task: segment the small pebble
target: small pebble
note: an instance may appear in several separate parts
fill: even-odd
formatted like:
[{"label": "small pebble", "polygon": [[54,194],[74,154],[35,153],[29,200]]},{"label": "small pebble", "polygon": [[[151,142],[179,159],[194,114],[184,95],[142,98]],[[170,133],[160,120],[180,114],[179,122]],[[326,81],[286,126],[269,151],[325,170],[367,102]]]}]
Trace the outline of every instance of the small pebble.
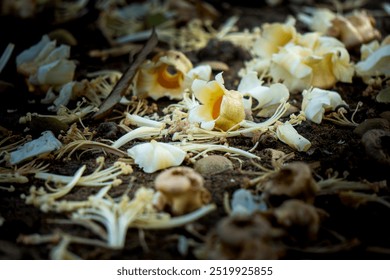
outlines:
[{"label": "small pebble", "polygon": [[367,156],[376,162],[381,165],[390,167],[390,156],[389,152],[390,152],[389,148],[390,144],[390,131],[386,131],[381,129],[373,129],[368,131],[363,135],[362,139],[362,143],[365,149]]},{"label": "small pebble", "polygon": [[383,129],[387,130],[390,129],[390,125],[389,121],[383,118],[374,118],[370,119],[367,119],[360,124],[355,128],[353,132],[358,135],[361,136],[362,136],[368,131],[374,129]]},{"label": "small pebble", "polygon": [[207,175],[212,175],[224,172],[229,170],[233,170],[233,165],[231,161],[227,158],[223,156],[216,155],[212,155],[203,158],[197,161],[194,165],[194,169],[199,173],[204,176]]}]

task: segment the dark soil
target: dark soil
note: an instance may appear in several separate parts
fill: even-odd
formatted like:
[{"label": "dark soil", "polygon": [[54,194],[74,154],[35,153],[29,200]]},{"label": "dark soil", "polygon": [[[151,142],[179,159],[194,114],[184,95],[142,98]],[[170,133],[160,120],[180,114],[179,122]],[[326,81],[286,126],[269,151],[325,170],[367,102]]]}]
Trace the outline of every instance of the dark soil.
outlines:
[{"label": "dark soil", "polygon": [[[110,46],[94,24],[98,14],[92,11],[78,19],[62,24],[52,25],[49,12],[32,19],[25,20],[11,16],[0,16],[0,50],[4,50],[9,41],[15,44],[13,56],[0,76],[0,80],[13,85],[0,90],[3,100],[0,104],[0,125],[15,135],[26,135],[39,136],[44,128],[38,126],[26,133],[17,120],[28,112],[48,113],[45,107],[38,102],[41,97],[29,93],[23,80],[16,72],[14,60],[17,54],[39,41],[42,35],[59,28],[67,28],[76,38],[79,44],[71,49],[71,57],[78,61],[75,80],[89,72],[104,69],[116,69],[123,72],[128,67],[128,59],[126,55],[102,61],[87,56],[90,49],[103,49]],[[361,203],[346,203],[338,192],[323,192],[316,195],[314,204],[322,214],[321,225],[317,238],[308,242],[281,240],[284,253],[278,258],[285,259],[388,259],[390,255],[390,231],[387,225],[390,207],[374,201]],[[298,132],[311,141],[312,147],[308,152],[298,153],[279,141],[271,140],[260,143],[254,153],[260,156],[264,148],[273,148],[289,153],[294,152],[295,156],[291,161],[303,161],[311,166],[314,179],[318,180],[336,174],[348,181],[370,183],[376,187],[375,195],[389,201],[389,167],[375,161],[365,152],[360,136],[353,132],[353,128],[341,126],[325,121],[319,125],[307,121],[297,127]],[[184,236],[201,244],[212,235],[218,223],[227,216],[223,206],[225,193],[230,195],[239,188],[248,187],[248,180],[255,178],[249,171],[260,171],[248,161],[244,160],[241,169],[237,161],[233,171],[205,177],[205,185],[212,195],[212,200],[217,206],[217,210],[195,222],[190,229],[186,227],[160,231],[144,230],[146,246],[141,246],[138,229],[128,230],[125,249],[113,250],[92,246],[72,244],[68,249],[84,259],[196,259],[195,251],[190,247],[187,254],[180,254],[177,249],[179,236]],[[26,194],[34,181],[33,177],[28,184],[15,185],[15,192],[0,191],[0,216],[5,219],[0,229],[0,259],[48,259],[50,250],[54,244],[25,245],[19,241],[21,236],[33,234],[50,234],[54,232],[65,232],[75,236],[94,237],[88,230],[76,225],[63,225],[49,222],[53,219],[66,218],[64,214],[44,213],[30,205],[26,205],[20,194]],[[295,9],[290,4],[274,7],[263,5],[248,7],[238,6],[238,0],[225,5],[215,0],[213,4],[223,11],[215,26],[233,14],[240,14],[239,28],[252,28],[266,22],[283,22],[289,14],[294,14]],[[208,46],[198,52],[187,53],[193,63],[210,59],[223,61],[231,67],[224,74],[226,88],[236,88],[239,81],[238,71],[250,56],[244,51],[230,44],[211,41]],[[389,106],[375,101],[375,97],[381,88],[367,90],[367,86],[357,77],[352,84],[339,83],[334,88],[351,107],[355,108],[360,101],[364,105],[356,112],[355,121],[360,123],[367,119],[378,118],[382,112],[389,111]],[[87,164],[87,171],[92,171],[96,166],[95,159],[104,153],[86,152],[78,160],[75,156],[67,162],[50,160],[50,171],[58,174],[71,175],[83,164]],[[123,178],[124,184],[109,192],[114,197],[122,194],[128,183],[132,182],[135,189],[141,186],[153,187],[153,182],[158,173],[146,174],[134,165],[134,173]],[[250,138],[233,138],[227,140],[231,146],[249,150],[254,144]],[[385,35],[389,34],[390,16],[376,18],[377,28]],[[77,187],[67,198],[74,199],[87,198],[91,191]],[[85,119],[82,123],[93,131],[97,131],[100,123],[91,119]],[[368,11],[381,9],[381,3],[364,6]],[[117,159],[115,155],[107,155],[106,166]],[[301,95],[290,96],[299,107]],[[168,100],[158,100],[157,104],[160,108],[168,104]],[[389,142],[383,141],[384,148],[389,158]],[[305,27],[298,24],[297,29],[306,33]],[[351,54],[353,60],[358,61],[358,53]],[[264,156],[261,163],[268,166]],[[119,130],[118,137],[125,132]]]}]

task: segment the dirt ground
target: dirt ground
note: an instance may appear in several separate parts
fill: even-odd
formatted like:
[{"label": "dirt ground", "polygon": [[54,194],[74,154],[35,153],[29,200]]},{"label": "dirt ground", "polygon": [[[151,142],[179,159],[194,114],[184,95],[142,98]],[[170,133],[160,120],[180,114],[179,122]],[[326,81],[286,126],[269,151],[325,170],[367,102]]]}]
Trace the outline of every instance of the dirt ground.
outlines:
[{"label": "dirt ground", "polygon": [[[325,259],[388,259],[390,255],[390,231],[387,223],[390,213],[389,164],[389,136],[381,138],[383,151],[388,164],[379,163],[365,149],[360,136],[352,128],[325,121],[319,125],[307,121],[296,127],[298,132],[313,143],[308,152],[298,152],[274,138],[260,141],[253,153],[262,157],[261,164],[270,168],[269,158],[263,149],[269,148],[295,154],[288,162],[304,162],[310,166],[314,180],[318,181],[337,174],[350,184],[339,185],[341,190],[320,191],[314,197],[313,203],[320,218],[320,227],[313,238],[307,237],[307,229],[289,230],[281,237],[266,241],[253,249],[264,253],[249,253],[240,255],[241,248],[233,246],[225,251],[217,247],[218,233],[216,229],[220,223],[228,221],[245,231],[251,231],[252,239],[256,239],[256,218],[247,218],[240,221],[229,221],[224,206],[224,200],[227,193],[230,198],[236,189],[247,188],[259,194],[254,186],[248,186],[248,182],[256,177],[259,169],[247,159],[242,159],[242,164],[233,160],[234,170],[204,176],[205,186],[211,193],[212,201],[217,206],[216,210],[187,226],[164,230],[146,230],[128,229],[125,248],[117,250],[75,243],[69,245],[68,250],[84,259],[175,259],[230,258]],[[110,45],[96,26],[98,12],[90,9],[88,13],[71,21],[59,24],[52,24],[50,10],[29,20],[10,15],[0,17],[0,50],[4,49],[8,42],[16,44],[13,56],[0,76],[1,81],[13,84],[0,89],[3,100],[0,104],[0,126],[14,135],[31,135],[35,139],[46,127],[37,125],[27,132],[18,119],[29,112],[47,113],[46,106],[39,103],[40,97],[29,92],[23,79],[16,71],[15,56],[38,41],[42,35],[59,28],[67,29],[77,40],[77,45],[72,46],[71,57],[77,61],[76,79],[92,71],[104,69],[115,69],[123,72],[128,66],[127,54],[102,60],[88,56],[90,49],[106,49]],[[11,192],[0,189],[0,215],[5,220],[0,227],[0,259],[49,259],[52,248],[59,243],[54,237],[51,241],[38,244],[23,244],[22,237],[36,234],[47,235],[64,232],[70,235],[92,238],[97,238],[89,230],[77,225],[56,223],[52,220],[66,218],[65,214],[45,213],[33,206],[25,204],[20,195],[27,193],[33,183],[40,184],[31,176],[27,184],[1,184],[5,187],[14,186],[15,190]],[[240,29],[257,27],[266,22],[283,22],[288,15],[294,15],[298,6],[287,1],[282,5],[271,7],[265,4],[249,7],[240,7],[238,1],[233,1],[229,4],[213,1],[223,15],[214,22],[216,27],[232,15],[239,15],[240,19],[237,24]],[[361,101],[363,105],[357,110],[354,120],[361,124],[365,119],[383,118],[389,110],[388,104],[376,102],[375,97],[381,88],[370,88],[357,77],[351,84],[337,83],[333,90],[337,91],[351,108],[355,108]],[[230,67],[224,74],[226,88],[235,88],[239,81],[238,71],[251,55],[230,43],[213,40],[203,49],[186,53],[193,63],[208,60],[224,61]],[[66,162],[52,159],[44,161],[50,163],[50,171],[57,174],[72,175],[84,163],[91,172],[96,166],[95,159],[104,153],[95,151],[83,153],[78,161],[76,155]],[[132,174],[123,177],[123,184],[109,191],[112,197],[122,194],[130,181],[134,188],[128,195],[141,186],[152,187],[155,178],[159,172],[147,174],[134,165]],[[230,146],[248,150],[255,146],[252,138],[233,137],[226,140]],[[98,131],[93,138],[99,140],[108,135],[98,129],[103,121],[86,118],[82,123],[92,131]],[[390,16],[376,17],[376,26],[383,36],[390,34]],[[82,188],[76,188],[67,196],[71,200],[86,199],[92,192]],[[349,195],[349,190],[360,184],[370,187],[365,190],[353,192],[366,195],[360,197]],[[379,1],[362,7],[374,13],[383,7]],[[302,98],[299,94],[292,94],[289,101],[299,105]],[[155,102],[160,109],[172,102],[166,98]],[[114,155],[106,155],[107,167],[118,158]],[[351,51],[351,60],[358,61],[359,51]],[[186,240],[186,250],[178,249],[181,240]],[[307,32],[306,27],[298,23],[297,30]],[[118,138],[126,132],[118,130],[114,136]],[[275,225],[275,220],[266,213],[266,217]],[[125,106],[117,105],[117,110],[123,110]],[[124,145],[123,150],[134,144]]]}]

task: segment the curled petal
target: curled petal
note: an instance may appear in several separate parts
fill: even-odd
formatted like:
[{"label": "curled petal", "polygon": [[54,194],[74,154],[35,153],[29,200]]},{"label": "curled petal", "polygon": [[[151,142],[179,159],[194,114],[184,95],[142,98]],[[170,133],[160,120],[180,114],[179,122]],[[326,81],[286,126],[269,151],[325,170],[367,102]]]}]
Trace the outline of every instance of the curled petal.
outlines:
[{"label": "curled petal", "polygon": [[274,23],[272,24],[264,24],[262,27],[263,30],[260,38],[254,43],[253,53],[260,57],[265,58],[271,58],[272,54],[277,53],[279,48],[284,46],[290,42],[290,41],[294,40],[296,36],[296,32],[295,27],[291,24]]},{"label": "curled petal", "polygon": [[237,91],[227,91],[223,85],[223,79],[221,73],[216,76],[216,80],[208,82],[200,80],[196,80],[193,82],[192,89],[196,98],[202,103],[189,110],[189,122],[201,122],[201,127],[205,129],[213,129],[214,127],[219,129],[226,130],[241,122],[245,117],[245,112],[243,98],[242,94]]},{"label": "curled petal", "polygon": [[48,64],[42,65],[34,75],[30,77],[29,81],[33,84],[38,85],[42,85],[46,84],[56,86],[63,85],[72,81],[74,77],[74,74],[76,67],[75,63],[72,61],[61,59],[62,60],[57,60]]},{"label": "curled petal", "polygon": [[175,146],[165,143],[156,142],[154,139],[150,143],[146,143],[137,145],[127,151],[129,156],[133,158],[136,164],[137,164],[147,173],[152,173],[159,170],[174,166],[179,166],[183,161],[187,153]]},{"label": "curled petal", "polygon": [[244,106],[241,93],[232,90],[226,92],[221,102],[219,115],[215,121],[215,127],[220,129],[226,131],[242,121],[245,117],[245,113]]},{"label": "curled petal", "polygon": [[359,76],[371,76],[386,75],[390,75],[390,69],[389,65],[390,61],[390,45],[385,45],[376,50],[369,55],[365,60],[360,62],[356,64],[356,71]]},{"label": "curled petal", "polygon": [[321,123],[323,115],[324,115],[325,111],[329,109],[334,110],[337,106],[341,105],[346,104],[338,93],[334,91],[325,90],[317,88],[312,89],[303,91],[302,96],[303,94],[302,109],[305,114],[306,118],[316,123]]}]

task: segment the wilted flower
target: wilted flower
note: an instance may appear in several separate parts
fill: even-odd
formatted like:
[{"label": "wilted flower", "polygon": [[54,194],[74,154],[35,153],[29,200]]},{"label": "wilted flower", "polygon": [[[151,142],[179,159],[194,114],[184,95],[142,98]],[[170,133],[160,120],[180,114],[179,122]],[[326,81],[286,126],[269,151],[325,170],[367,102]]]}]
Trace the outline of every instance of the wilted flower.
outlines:
[{"label": "wilted flower", "polygon": [[334,110],[337,106],[342,105],[346,105],[346,104],[338,93],[334,91],[324,90],[318,88],[314,88],[309,90],[304,90],[302,94],[303,95],[302,108],[305,114],[306,118],[316,123],[321,123],[324,114],[326,110]]},{"label": "wilted flower", "polygon": [[363,80],[368,84],[370,77],[385,75],[389,76],[390,74],[389,66],[390,60],[390,34],[380,44],[376,41],[375,41],[368,45],[362,45],[361,49],[362,59],[361,61],[357,63],[355,67],[357,75],[363,78]]},{"label": "wilted flower", "polygon": [[325,35],[331,36],[340,39],[340,41],[344,43],[345,47],[349,49],[371,41],[380,38],[380,32],[375,27],[375,21],[373,17],[368,14],[365,10],[359,11],[353,11],[352,13],[344,15],[336,14],[328,9],[320,9],[307,9],[308,14],[300,13],[297,17],[313,31],[318,31]]},{"label": "wilted flower", "polygon": [[190,60],[180,51],[169,51],[160,52],[151,59],[153,60],[148,60],[141,65],[134,80],[133,90],[134,94],[142,98],[150,97],[156,100],[163,97],[168,97],[171,99],[182,99],[184,90],[190,87],[194,79],[209,80],[211,73],[211,67],[207,65],[201,65],[194,68]]},{"label": "wilted flower", "polygon": [[254,71],[267,74],[271,77],[274,82],[281,82],[286,85],[290,91],[300,91],[311,87],[312,86],[327,89],[333,87],[337,81],[346,82],[351,82],[354,71],[349,55],[342,42],[334,38],[322,36],[320,33],[311,33],[301,34],[297,33],[292,20],[284,24],[277,23],[271,24],[264,24],[261,36],[254,45],[252,51],[254,58],[250,61],[246,63],[246,69],[240,70],[240,75]]},{"label": "wilted flower", "polygon": [[134,159],[135,163],[139,165],[145,172],[150,173],[163,169],[174,166],[179,166],[183,161],[187,153],[175,146],[165,143],[161,143],[153,140],[149,143],[146,143],[137,145],[128,150],[128,155]]},{"label": "wilted flower", "polygon": [[[257,100],[257,104],[254,109],[264,108],[273,105],[278,104],[285,100],[289,99],[289,92],[286,86],[282,84],[278,83],[273,84],[269,87],[261,85],[264,83],[257,77],[257,73],[253,71],[250,71],[242,78],[238,87],[238,91],[245,95],[248,95]],[[250,107],[245,109],[251,109]]]},{"label": "wilted flower", "polygon": [[212,130],[214,127],[225,131],[228,130],[239,123],[245,118],[245,114],[242,94],[240,92],[233,90],[227,90],[224,86],[224,81],[221,72],[215,76],[215,81],[206,82],[198,79],[193,82],[192,87],[195,96],[202,104],[189,109],[189,122],[200,122],[203,129]]},{"label": "wilted flower", "polygon": [[186,87],[185,76],[193,67],[191,62],[183,53],[176,51],[165,51],[157,54],[150,60],[145,61],[140,67],[134,80],[133,90],[134,94],[142,98],[150,97],[156,100],[165,96],[171,99],[182,99],[182,94]]},{"label": "wilted flower", "polygon": [[70,55],[70,46],[62,45],[56,48],[56,41],[51,41],[47,35],[44,35],[40,42],[19,54],[16,58],[17,71],[28,78],[28,82],[33,85],[37,85],[60,86],[72,81],[73,79],[76,66],[74,62],[68,59]]},{"label": "wilted flower", "polygon": [[[270,70],[270,74],[275,81],[282,80],[285,85],[292,91],[298,91],[309,88],[311,86],[327,89],[333,87],[337,81],[348,82],[352,82],[352,78],[354,71],[353,65],[350,62],[350,57],[348,52],[338,40],[330,37],[302,36],[301,45],[290,43],[283,48],[277,53],[273,55]],[[311,45],[312,47],[301,46],[303,45]],[[315,41],[310,42],[310,39]]]}]

